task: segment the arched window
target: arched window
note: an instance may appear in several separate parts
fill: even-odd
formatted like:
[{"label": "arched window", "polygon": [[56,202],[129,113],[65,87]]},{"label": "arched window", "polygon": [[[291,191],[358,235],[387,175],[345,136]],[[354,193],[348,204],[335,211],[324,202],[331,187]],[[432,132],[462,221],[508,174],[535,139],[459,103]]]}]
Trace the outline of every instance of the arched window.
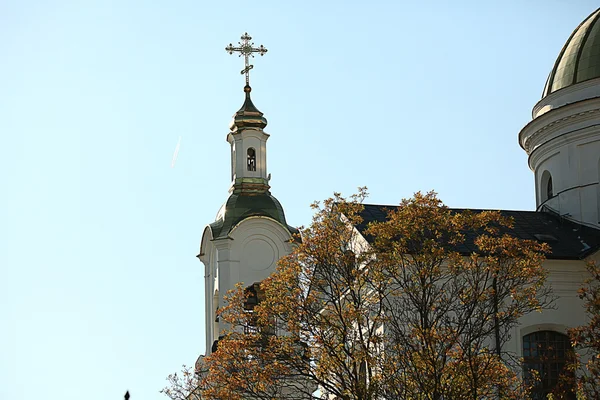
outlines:
[{"label": "arched window", "polygon": [[361,384],[366,388],[368,384],[367,363],[364,359],[360,364],[359,367],[359,377],[358,375]]},{"label": "arched window", "polygon": [[[553,331],[537,331],[523,337],[523,348],[524,374],[526,379],[532,379],[535,370],[538,379],[532,391],[532,399],[537,400],[545,400],[548,394],[552,392],[559,384],[568,384],[559,378],[568,372],[564,368],[572,350],[569,339],[566,335]],[[575,398],[572,392],[567,398]]]},{"label": "arched window", "polygon": [[260,333],[265,337],[276,334],[276,325],[274,320],[270,321],[267,323],[259,323],[254,314],[254,308],[265,298],[265,294],[260,287],[260,283],[255,283],[245,288],[246,301],[245,299],[243,306],[245,311],[249,316],[244,327],[244,333],[249,334],[256,333]]},{"label": "arched window", "polygon": [[550,172],[546,170],[543,173],[541,178],[540,187],[541,199],[543,203],[554,196],[553,181]]},{"label": "arched window", "polygon": [[250,147],[247,151],[247,170],[250,171],[256,171],[256,153],[254,148]]}]

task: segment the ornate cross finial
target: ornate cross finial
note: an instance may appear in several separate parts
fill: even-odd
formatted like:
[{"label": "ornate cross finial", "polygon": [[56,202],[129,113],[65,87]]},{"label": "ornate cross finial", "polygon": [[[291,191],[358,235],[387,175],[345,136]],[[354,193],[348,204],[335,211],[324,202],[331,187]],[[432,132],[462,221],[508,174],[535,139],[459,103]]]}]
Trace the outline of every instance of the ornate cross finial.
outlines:
[{"label": "ornate cross finial", "polygon": [[245,74],[246,86],[249,86],[249,72],[253,67],[253,65],[249,64],[249,57],[255,58],[253,53],[258,53],[262,56],[267,53],[267,49],[262,45],[258,47],[253,47],[254,43],[250,42],[252,38],[246,33],[241,36],[241,40],[239,43],[238,41],[239,47],[235,47],[230,43],[225,49],[229,54],[233,54],[235,52],[240,52],[239,56],[242,57],[243,56],[245,60],[245,68],[241,72],[242,75]]}]

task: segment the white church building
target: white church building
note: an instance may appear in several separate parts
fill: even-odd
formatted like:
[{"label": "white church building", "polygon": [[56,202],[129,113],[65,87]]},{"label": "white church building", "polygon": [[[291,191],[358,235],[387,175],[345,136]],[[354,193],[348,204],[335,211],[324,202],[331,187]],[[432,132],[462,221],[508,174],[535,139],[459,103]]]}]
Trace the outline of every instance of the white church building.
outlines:
[{"label": "white church building", "polygon": [[[541,100],[533,107],[532,120],[518,134],[518,142],[528,156],[529,166],[534,176],[536,199],[536,211],[500,211],[504,215],[512,217],[515,223],[510,233],[521,238],[546,242],[552,248],[545,265],[549,272],[549,281],[557,298],[554,309],[524,316],[505,349],[523,357],[525,363],[540,365],[543,381],[538,394],[542,396],[553,387],[564,362],[564,353],[558,350],[570,346],[566,332],[568,328],[584,324],[587,318],[577,292],[587,273],[585,266],[587,260],[600,260],[600,8],[583,21],[568,38],[548,76]],[[291,237],[297,230],[287,224],[282,205],[270,192],[267,164],[267,121],[250,99],[251,88],[247,85],[245,89],[245,102],[235,114],[227,138],[231,148],[231,185],[228,198],[217,214],[216,221],[206,226],[201,239],[199,258],[205,266],[205,314],[207,355],[215,351],[221,330],[216,312],[224,304],[223,295],[241,281],[247,286],[263,280],[275,270],[278,259],[292,251]],[[385,220],[388,206],[366,204],[363,212],[364,224],[355,228],[361,233],[368,222]],[[531,349],[542,343],[550,343],[557,352],[554,356],[541,361]]]}]

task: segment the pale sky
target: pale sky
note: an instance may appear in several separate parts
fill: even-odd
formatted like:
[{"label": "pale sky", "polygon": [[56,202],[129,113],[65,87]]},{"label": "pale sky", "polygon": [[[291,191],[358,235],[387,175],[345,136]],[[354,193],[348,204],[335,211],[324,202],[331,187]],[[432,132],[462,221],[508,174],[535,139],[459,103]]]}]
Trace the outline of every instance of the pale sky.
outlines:
[{"label": "pale sky", "polygon": [[[270,51],[253,61],[251,80],[253,100],[269,121],[268,162],[273,194],[281,201],[290,224],[297,226],[310,223],[310,203],[340,191],[349,195],[359,186],[369,186],[370,203],[396,204],[416,191],[436,190],[449,207],[534,210],[533,176],[517,140],[518,132],[528,121],[559,51],[577,25],[599,6],[592,0],[432,1],[248,1],[244,2],[162,1],[0,1],[0,399],[89,400],[120,400],[129,389],[133,400],[158,400],[167,375],[194,361],[204,350],[203,266],[195,257],[204,226],[213,221],[230,185],[230,154],[225,139],[231,117],[243,102],[243,59],[227,54],[223,48],[246,31]],[[172,157],[181,136],[177,162],[171,169]]]}]

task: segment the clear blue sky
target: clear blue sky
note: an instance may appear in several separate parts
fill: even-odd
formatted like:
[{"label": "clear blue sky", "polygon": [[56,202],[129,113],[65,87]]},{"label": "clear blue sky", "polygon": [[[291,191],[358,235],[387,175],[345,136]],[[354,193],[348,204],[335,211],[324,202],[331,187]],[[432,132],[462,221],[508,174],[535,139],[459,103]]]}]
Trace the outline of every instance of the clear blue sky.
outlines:
[{"label": "clear blue sky", "polygon": [[[439,1],[257,1],[253,2],[147,1],[1,1],[0,7],[0,399],[89,400],[121,399],[128,388],[134,400],[158,400],[167,375],[204,352],[203,268],[196,258],[203,227],[212,220],[228,192],[230,172],[229,148],[225,140],[231,116],[243,102],[242,60],[226,53],[223,48],[246,31],[270,50],[265,57],[256,59],[252,75],[253,101],[269,120],[268,162],[273,194],[281,201],[293,226],[310,222],[309,203],[338,191],[351,194],[357,186],[368,185],[373,203],[393,204],[419,190],[435,189],[448,205],[461,208],[534,209],[533,177],[516,137],[519,131],[530,119],[532,106],[539,100],[548,72],[571,31],[598,6],[592,0]],[[182,142],[175,168],[169,166],[179,136]]]}]

